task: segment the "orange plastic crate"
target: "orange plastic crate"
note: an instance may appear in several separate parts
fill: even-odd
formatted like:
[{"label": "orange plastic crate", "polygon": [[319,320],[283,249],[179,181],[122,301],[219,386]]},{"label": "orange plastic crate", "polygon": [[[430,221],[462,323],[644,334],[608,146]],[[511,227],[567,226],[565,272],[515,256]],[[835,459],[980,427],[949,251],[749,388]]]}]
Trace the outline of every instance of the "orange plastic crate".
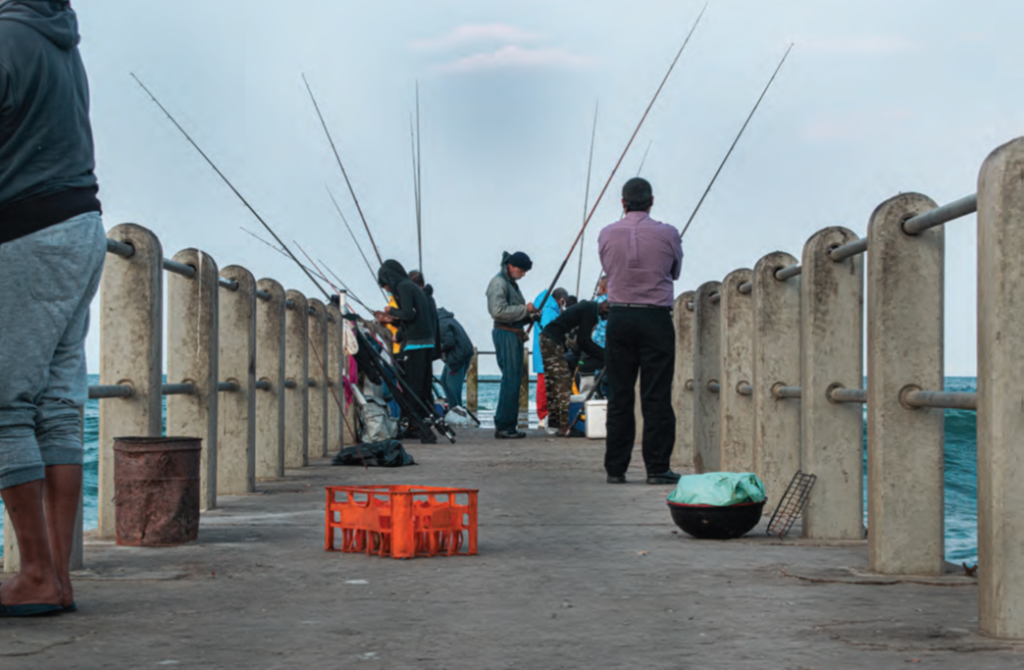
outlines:
[{"label": "orange plastic crate", "polygon": [[325,550],[404,558],[477,554],[477,490],[436,487],[392,485],[388,486],[326,486]]}]

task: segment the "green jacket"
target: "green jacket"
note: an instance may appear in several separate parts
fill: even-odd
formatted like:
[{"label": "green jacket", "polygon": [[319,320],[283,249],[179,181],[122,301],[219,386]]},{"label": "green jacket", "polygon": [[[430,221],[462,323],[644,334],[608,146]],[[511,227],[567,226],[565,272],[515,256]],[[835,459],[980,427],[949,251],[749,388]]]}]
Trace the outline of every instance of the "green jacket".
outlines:
[{"label": "green jacket", "polygon": [[521,327],[529,323],[529,315],[525,299],[516,282],[508,275],[507,266],[508,252],[503,252],[501,270],[489,283],[486,293],[489,313],[494,321],[512,327]]}]

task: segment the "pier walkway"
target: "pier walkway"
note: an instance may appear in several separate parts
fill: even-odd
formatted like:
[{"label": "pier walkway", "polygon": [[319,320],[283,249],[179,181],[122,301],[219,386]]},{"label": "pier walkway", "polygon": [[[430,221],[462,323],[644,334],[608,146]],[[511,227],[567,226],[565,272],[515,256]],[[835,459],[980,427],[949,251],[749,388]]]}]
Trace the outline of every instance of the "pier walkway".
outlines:
[{"label": "pier walkway", "polygon": [[[322,458],[276,482],[260,483],[256,494],[219,498],[218,509],[204,514],[198,543],[171,549],[132,549],[85,536],[85,571],[76,574],[77,613],[37,620],[0,620],[0,666],[5,670],[28,668],[386,668],[390,669],[727,668],[791,669],[892,668],[918,662],[928,668],[1021,668],[1024,646],[977,635],[977,590],[971,578],[954,575],[907,582],[877,575],[859,577],[856,567],[868,565],[866,542],[812,544],[805,540],[769,541],[760,528],[746,539],[724,543],[693,540],[674,527],[664,501],[670,487],[645,486],[641,466],[635,463],[628,486],[605,485],[600,442],[549,439],[533,433],[530,440],[495,442],[488,431],[462,430],[458,445],[406,445],[421,465],[393,470],[332,467]],[[479,556],[401,561],[323,551],[324,484],[420,484],[480,489]]]}]

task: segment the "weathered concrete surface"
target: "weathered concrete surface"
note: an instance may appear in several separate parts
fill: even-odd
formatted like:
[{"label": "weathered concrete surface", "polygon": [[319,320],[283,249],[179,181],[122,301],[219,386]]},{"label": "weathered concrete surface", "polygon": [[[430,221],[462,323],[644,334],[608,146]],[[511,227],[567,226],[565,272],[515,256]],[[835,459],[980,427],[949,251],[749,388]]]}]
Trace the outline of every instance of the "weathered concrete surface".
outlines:
[{"label": "weathered concrete surface", "polygon": [[730,472],[751,472],[754,467],[753,446],[753,401],[751,397],[740,394],[739,387],[753,385],[753,296],[739,292],[739,286],[752,280],[752,270],[744,268],[733,271],[723,279],[720,289],[721,293],[720,377],[720,431],[721,459],[718,470]]},{"label": "weathered concrete surface", "polygon": [[720,428],[719,395],[708,388],[711,383],[718,384],[720,380],[720,304],[712,302],[712,296],[718,293],[721,285],[717,280],[701,285],[696,292],[694,299],[695,308],[693,326],[694,337],[693,356],[693,376],[694,380],[693,403],[693,437],[694,469],[699,473],[719,471],[720,467]]},{"label": "weathered concrete surface", "polygon": [[[976,636],[976,588],[895,583],[887,586],[845,583],[844,568],[866,565],[867,551],[863,541],[828,547],[799,542],[766,542],[759,537],[726,543],[696,541],[676,531],[664,504],[667,487],[605,485],[600,442],[532,438],[512,444],[494,441],[488,431],[464,431],[458,445],[409,446],[420,466],[393,470],[330,467],[317,458],[312,468],[288,472],[288,481],[258,485],[262,495],[221,498],[219,509],[204,516],[198,544],[172,549],[121,548],[107,542],[86,543],[88,572],[77,576],[78,612],[46,620],[0,620],[0,666],[7,669],[124,667],[243,668],[357,667],[398,669],[629,668],[797,669],[900,668],[917,659],[926,668],[1019,668],[1024,649]],[[415,483],[480,488],[480,556],[399,561],[323,552],[323,484]],[[630,481],[642,481],[642,463],[637,463]]]},{"label": "weathered concrete surface", "polygon": [[793,476],[800,468],[800,399],[778,399],[773,389],[778,385],[794,387],[800,384],[800,276],[781,282],[774,277],[776,270],[798,264],[797,259],[786,252],[773,252],[763,257],[755,266],[753,283],[754,325],[753,345],[754,353],[754,421],[753,442],[754,470],[765,484],[769,499],[764,511],[769,514],[776,508]]},{"label": "weathered concrete surface", "polygon": [[317,298],[309,298],[308,303],[309,344],[310,343],[308,372],[309,376],[308,405],[308,458],[320,457],[325,454],[328,434],[328,401],[329,397],[328,378],[329,371],[328,346],[328,333],[325,304]]},{"label": "weathered concrete surface", "polygon": [[686,291],[675,300],[673,315],[676,335],[675,370],[672,389],[673,407],[676,417],[676,441],[671,462],[672,468],[678,471],[685,468],[692,468],[694,460],[693,419],[694,404],[693,399],[693,379],[694,313],[692,304],[695,295],[695,291]]},{"label": "weathered concrete surface", "polygon": [[327,304],[328,321],[327,325],[329,378],[327,408],[327,435],[325,443],[323,456],[332,455],[341,449],[344,405],[344,392],[342,380],[347,359],[343,356],[342,323],[341,311],[333,305]]},{"label": "weathered concrete surface", "polygon": [[901,403],[901,393],[911,386],[919,390],[942,391],[944,383],[944,227],[940,226],[911,237],[902,231],[902,221],[935,208],[936,202],[918,193],[904,193],[878,205],[869,223],[867,348],[868,514],[870,568],[883,574],[941,574],[944,558],[944,411],[940,409],[915,409]]},{"label": "weathered concrete surface", "polygon": [[308,384],[310,369],[314,366],[310,365],[308,305],[307,299],[297,290],[287,290],[285,299],[293,305],[286,312],[286,379],[285,400],[285,468],[298,468],[307,465],[309,452],[309,416],[308,411],[310,399]]},{"label": "weathered concrete surface", "polygon": [[257,429],[256,438],[256,476],[259,480],[284,477],[285,415],[285,293],[282,285],[275,280],[266,278],[257,282],[257,288],[271,295],[269,301],[257,300],[257,342],[256,375],[258,380],[269,383],[269,390],[256,392],[257,411],[256,416]]},{"label": "weathered concrete surface", "polygon": [[166,431],[169,436],[199,437],[203,439],[200,470],[201,488],[201,509],[215,509],[217,500],[218,376],[218,325],[219,277],[217,263],[207,253],[191,248],[176,253],[172,260],[196,268],[196,274],[192,279],[169,273],[167,280],[167,380],[169,384],[192,383],[195,389],[193,395],[171,395],[166,400]]},{"label": "weathered concrete surface", "polygon": [[1024,432],[1024,377],[1021,373],[1021,353],[1024,348],[1024,317],[1019,307],[1024,303],[1024,233],[1020,225],[1024,215],[1024,140],[1018,139],[995,150],[987,159],[979,175],[978,202],[978,410],[977,414],[979,559],[990,569],[981,578],[981,626],[987,633],[1024,639],[1024,552],[1021,544],[1024,537],[1024,453],[1020,439]]},{"label": "weathered concrete surface", "polygon": [[223,278],[235,281],[239,287],[234,291],[222,289],[218,305],[218,348],[218,376],[220,381],[238,384],[238,391],[221,393],[218,402],[218,436],[217,483],[218,495],[239,495],[255,491],[256,395],[256,282],[251,273],[242,266],[233,265],[225,268],[220,273]]},{"label": "weathered concrete surface", "polygon": [[831,249],[857,240],[859,236],[844,227],[830,227],[814,233],[803,249],[801,288],[801,460],[803,472],[817,476],[805,513],[804,534],[809,538],[839,540],[862,539],[864,535],[863,514],[863,407],[858,404],[835,404],[827,395],[834,385],[858,390],[863,385],[863,254],[836,263],[829,256]]}]

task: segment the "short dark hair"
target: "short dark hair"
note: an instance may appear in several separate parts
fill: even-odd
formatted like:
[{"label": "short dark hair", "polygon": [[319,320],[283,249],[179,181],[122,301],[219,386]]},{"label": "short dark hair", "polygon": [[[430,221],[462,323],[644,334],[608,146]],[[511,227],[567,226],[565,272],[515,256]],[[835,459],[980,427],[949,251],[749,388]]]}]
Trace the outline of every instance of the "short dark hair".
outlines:
[{"label": "short dark hair", "polygon": [[562,301],[570,296],[567,290],[563,288],[557,288],[551,293],[551,298],[556,302]]},{"label": "short dark hair", "polygon": [[425,281],[422,273],[417,269],[415,269],[410,271],[408,276],[411,281],[422,289],[425,285]]},{"label": "short dark hair", "polygon": [[653,204],[653,193],[651,185],[647,180],[639,177],[635,177],[628,180],[624,185],[622,189],[622,196],[625,206],[626,212],[641,211],[645,211],[651,208]]},{"label": "short dark hair", "polygon": [[566,298],[565,303],[566,308],[572,307],[578,303],[578,300],[576,296],[571,296],[571,295]]}]

